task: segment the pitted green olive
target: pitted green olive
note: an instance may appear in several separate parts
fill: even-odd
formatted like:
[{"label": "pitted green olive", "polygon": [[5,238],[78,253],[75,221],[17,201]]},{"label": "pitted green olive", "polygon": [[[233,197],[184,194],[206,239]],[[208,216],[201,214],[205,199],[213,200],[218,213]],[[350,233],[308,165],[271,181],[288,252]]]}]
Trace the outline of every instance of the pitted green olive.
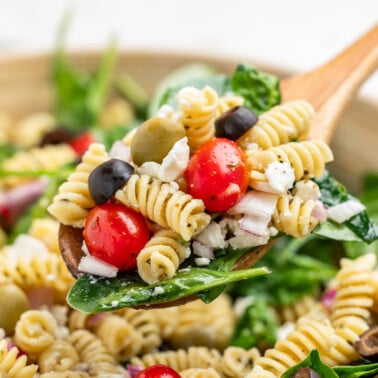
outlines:
[{"label": "pitted green olive", "polygon": [[27,298],[24,292],[17,286],[11,283],[5,283],[0,285],[0,328],[4,329],[7,335],[9,335],[13,333],[15,326],[21,315],[21,314],[29,309],[29,303]]},{"label": "pitted green olive", "polygon": [[173,120],[155,117],[146,121],[140,125],[131,143],[130,150],[132,159],[135,164],[140,165],[148,161],[153,161],[159,163],[161,163],[163,159],[177,141],[185,137],[185,130],[183,125]]}]

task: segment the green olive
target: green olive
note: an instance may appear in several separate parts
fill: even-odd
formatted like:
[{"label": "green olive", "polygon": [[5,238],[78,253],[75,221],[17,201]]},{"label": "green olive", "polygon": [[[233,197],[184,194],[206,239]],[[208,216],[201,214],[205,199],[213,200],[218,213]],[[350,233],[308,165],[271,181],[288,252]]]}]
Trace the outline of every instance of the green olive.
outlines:
[{"label": "green olive", "polygon": [[132,159],[135,164],[140,165],[148,161],[153,161],[159,163],[161,163],[164,158],[176,142],[186,136],[184,126],[180,123],[176,121],[168,119],[155,117],[146,121],[139,126],[135,135],[131,143],[130,150]]},{"label": "green olive", "polygon": [[21,315],[21,314],[29,309],[29,303],[26,294],[17,286],[11,283],[5,283],[0,285],[0,328],[4,329],[7,335],[9,335],[13,333],[15,326]]}]

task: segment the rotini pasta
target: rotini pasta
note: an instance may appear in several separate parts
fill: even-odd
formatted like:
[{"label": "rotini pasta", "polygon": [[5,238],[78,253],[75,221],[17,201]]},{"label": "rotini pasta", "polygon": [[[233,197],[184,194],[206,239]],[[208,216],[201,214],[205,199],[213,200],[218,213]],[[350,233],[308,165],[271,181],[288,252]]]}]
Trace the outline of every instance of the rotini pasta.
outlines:
[{"label": "rotini pasta", "polygon": [[315,113],[311,104],[303,100],[294,101],[275,106],[268,111],[259,116],[258,122],[239,139],[238,143],[244,150],[248,150],[248,145],[253,144],[257,144],[260,149],[266,149],[295,140],[302,140],[307,138],[311,119],[312,119]]},{"label": "rotini pasta", "polygon": [[277,309],[280,320],[281,323],[290,322],[294,322],[300,318],[306,315],[313,310],[317,302],[314,296],[306,295],[295,302],[291,305],[282,307]]},{"label": "rotini pasta", "polygon": [[95,375],[116,373],[120,373],[120,367],[118,367],[114,358],[106,348],[99,338],[87,330],[76,330],[70,334],[66,340],[74,346],[79,355],[80,362],[87,364],[89,375]]},{"label": "rotini pasta", "polygon": [[54,341],[56,337],[57,324],[55,319],[50,312],[42,310],[28,310],[22,314],[16,325],[15,330],[14,338],[17,345],[32,358],[37,359],[41,352],[51,345]]},{"label": "rotini pasta", "polygon": [[38,366],[34,364],[27,364],[27,355],[19,355],[19,351],[17,347],[11,345],[4,339],[0,341],[0,371],[1,377],[5,377],[14,378],[33,378],[38,370]]},{"label": "rotini pasta", "polygon": [[146,354],[140,358],[138,357],[131,358],[131,363],[145,368],[157,364],[164,364],[172,368],[177,371],[183,371],[192,368],[212,368],[217,371],[219,371],[219,366],[221,355],[216,349],[209,349],[205,347],[191,347],[186,350],[182,349],[175,351],[159,352]]},{"label": "rotini pasta", "polygon": [[204,206],[202,200],[194,199],[189,195],[177,189],[177,187],[146,175],[140,175],[133,174],[122,189],[116,192],[115,197],[120,202],[137,210],[154,222],[165,228],[170,228],[178,233],[185,240],[189,240],[192,236],[201,232],[210,223],[210,216],[204,212]]},{"label": "rotini pasta", "polygon": [[38,363],[41,373],[45,373],[53,371],[56,372],[64,372],[68,370],[74,369],[79,362],[79,356],[75,348],[71,344],[66,341],[62,340],[56,340],[42,351],[38,358]]},{"label": "rotini pasta", "polygon": [[231,92],[228,92],[223,96],[219,98],[219,102],[217,110],[217,116],[221,115],[235,107],[240,106],[242,106],[244,102],[244,98],[240,96],[238,96]]},{"label": "rotini pasta", "polygon": [[180,372],[180,377],[183,378],[221,378],[217,371],[216,371],[212,368],[192,368]]},{"label": "rotini pasta", "polygon": [[92,170],[109,159],[104,146],[98,143],[93,143],[82,157],[82,162],[76,168],[76,169],[60,187],[58,192],[55,196],[52,203],[48,208],[49,213],[52,215],[61,223],[75,227],[83,227],[84,221],[90,209],[96,205],[89,192],[88,185],[88,178]]},{"label": "rotini pasta", "polygon": [[28,231],[29,235],[41,241],[46,247],[50,251],[59,254],[60,252],[58,239],[59,223],[55,220],[49,217],[39,218],[33,219],[32,223]]},{"label": "rotini pasta", "polygon": [[180,235],[173,231],[169,230],[161,230],[154,234],[137,256],[137,265],[138,273],[143,280],[148,283],[152,283],[173,277],[175,274],[179,266],[187,256],[188,252],[188,248],[182,243]]},{"label": "rotini pasta", "polygon": [[308,235],[312,232],[319,222],[319,220],[313,216],[313,211],[318,204],[313,200],[304,201],[299,196],[283,195],[278,198],[278,199],[275,211],[272,217],[272,224],[280,231],[292,236],[301,237]]},{"label": "rotini pasta", "polygon": [[297,181],[303,178],[309,178],[313,177],[318,178],[324,173],[326,163],[333,160],[333,156],[331,150],[323,141],[314,141],[292,142],[291,143],[283,144],[277,147],[273,147],[263,151],[254,149],[246,152],[252,175],[254,171],[264,173],[270,164],[274,162],[288,162],[294,171],[295,179]]},{"label": "rotini pasta", "polygon": [[251,371],[255,359],[261,356],[260,355],[257,349],[247,350],[237,347],[230,346],[225,349],[220,362],[220,369],[222,377],[229,378],[244,378],[249,371]]},{"label": "rotini pasta", "polygon": [[73,371],[57,372],[53,371],[51,372],[45,373],[40,375],[40,378],[88,378],[91,376],[85,372],[77,371]]},{"label": "rotini pasta", "polygon": [[201,90],[191,87],[183,88],[178,94],[178,108],[182,113],[182,117],[178,119],[183,123],[186,130],[186,134],[188,138],[188,142],[191,152],[193,152],[205,142],[215,135],[215,130],[214,123],[217,113],[219,102],[219,98],[216,92],[210,87],[206,86]]}]

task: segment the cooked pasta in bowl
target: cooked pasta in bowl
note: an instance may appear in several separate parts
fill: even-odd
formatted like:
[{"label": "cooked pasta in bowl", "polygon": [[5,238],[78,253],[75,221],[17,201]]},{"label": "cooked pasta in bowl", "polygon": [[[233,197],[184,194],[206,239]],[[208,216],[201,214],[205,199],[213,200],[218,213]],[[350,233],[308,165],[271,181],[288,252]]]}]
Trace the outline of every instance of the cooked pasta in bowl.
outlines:
[{"label": "cooked pasta in bowl", "polygon": [[[4,58],[0,61],[0,208],[1,230],[0,274],[0,376],[21,377],[153,377],[164,373],[171,377],[295,377],[298,370],[334,377],[365,371],[374,376],[378,370],[368,337],[374,337],[377,300],[376,255],[376,161],[374,154],[376,108],[368,100],[356,99],[342,120],[330,146],[307,138],[314,111],[310,103],[300,99],[285,104],[280,101],[279,78],[288,74],[278,69],[214,57],[135,51],[117,52],[111,46],[106,52],[69,53],[59,50],[53,55]],[[252,268],[232,270],[244,254],[268,244],[272,248]]]}]

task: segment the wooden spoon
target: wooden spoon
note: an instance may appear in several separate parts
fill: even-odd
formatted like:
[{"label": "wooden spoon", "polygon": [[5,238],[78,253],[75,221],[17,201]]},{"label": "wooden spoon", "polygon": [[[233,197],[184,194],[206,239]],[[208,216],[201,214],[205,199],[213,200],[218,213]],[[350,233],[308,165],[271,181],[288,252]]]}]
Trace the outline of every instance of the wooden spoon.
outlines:
[{"label": "wooden spoon", "polygon": [[[312,104],[317,113],[311,127],[311,139],[321,139],[328,143],[344,110],[353,97],[360,85],[378,66],[378,24],[358,40],[328,63],[310,72],[281,80],[282,102],[298,99],[305,99]],[[77,269],[82,255],[82,230],[61,224],[59,234],[60,249],[64,260],[71,273],[76,277],[82,275]],[[274,240],[266,245],[257,247],[246,254],[235,264],[234,270],[251,267],[273,246]],[[193,295],[171,303],[167,303],[151,306],[141,306],[150,308],[155,307],[166,307],[185,303],[197,298]]]},{"label": "wooden spoon", "polygon": [[[311,123],[310,139],[320,139],[329,143],[340,119],[344,111],[362,83],[378,66],[378,23],[365,34],[329,62],[312,71],[280,80],[280,86],[283,102],[299,99],[309,100],[317,113]],[[254,265],[273,245],[274,240],[266,245],[252,250],[241,258],[234,267],[234,270],[246,268]]]}]

